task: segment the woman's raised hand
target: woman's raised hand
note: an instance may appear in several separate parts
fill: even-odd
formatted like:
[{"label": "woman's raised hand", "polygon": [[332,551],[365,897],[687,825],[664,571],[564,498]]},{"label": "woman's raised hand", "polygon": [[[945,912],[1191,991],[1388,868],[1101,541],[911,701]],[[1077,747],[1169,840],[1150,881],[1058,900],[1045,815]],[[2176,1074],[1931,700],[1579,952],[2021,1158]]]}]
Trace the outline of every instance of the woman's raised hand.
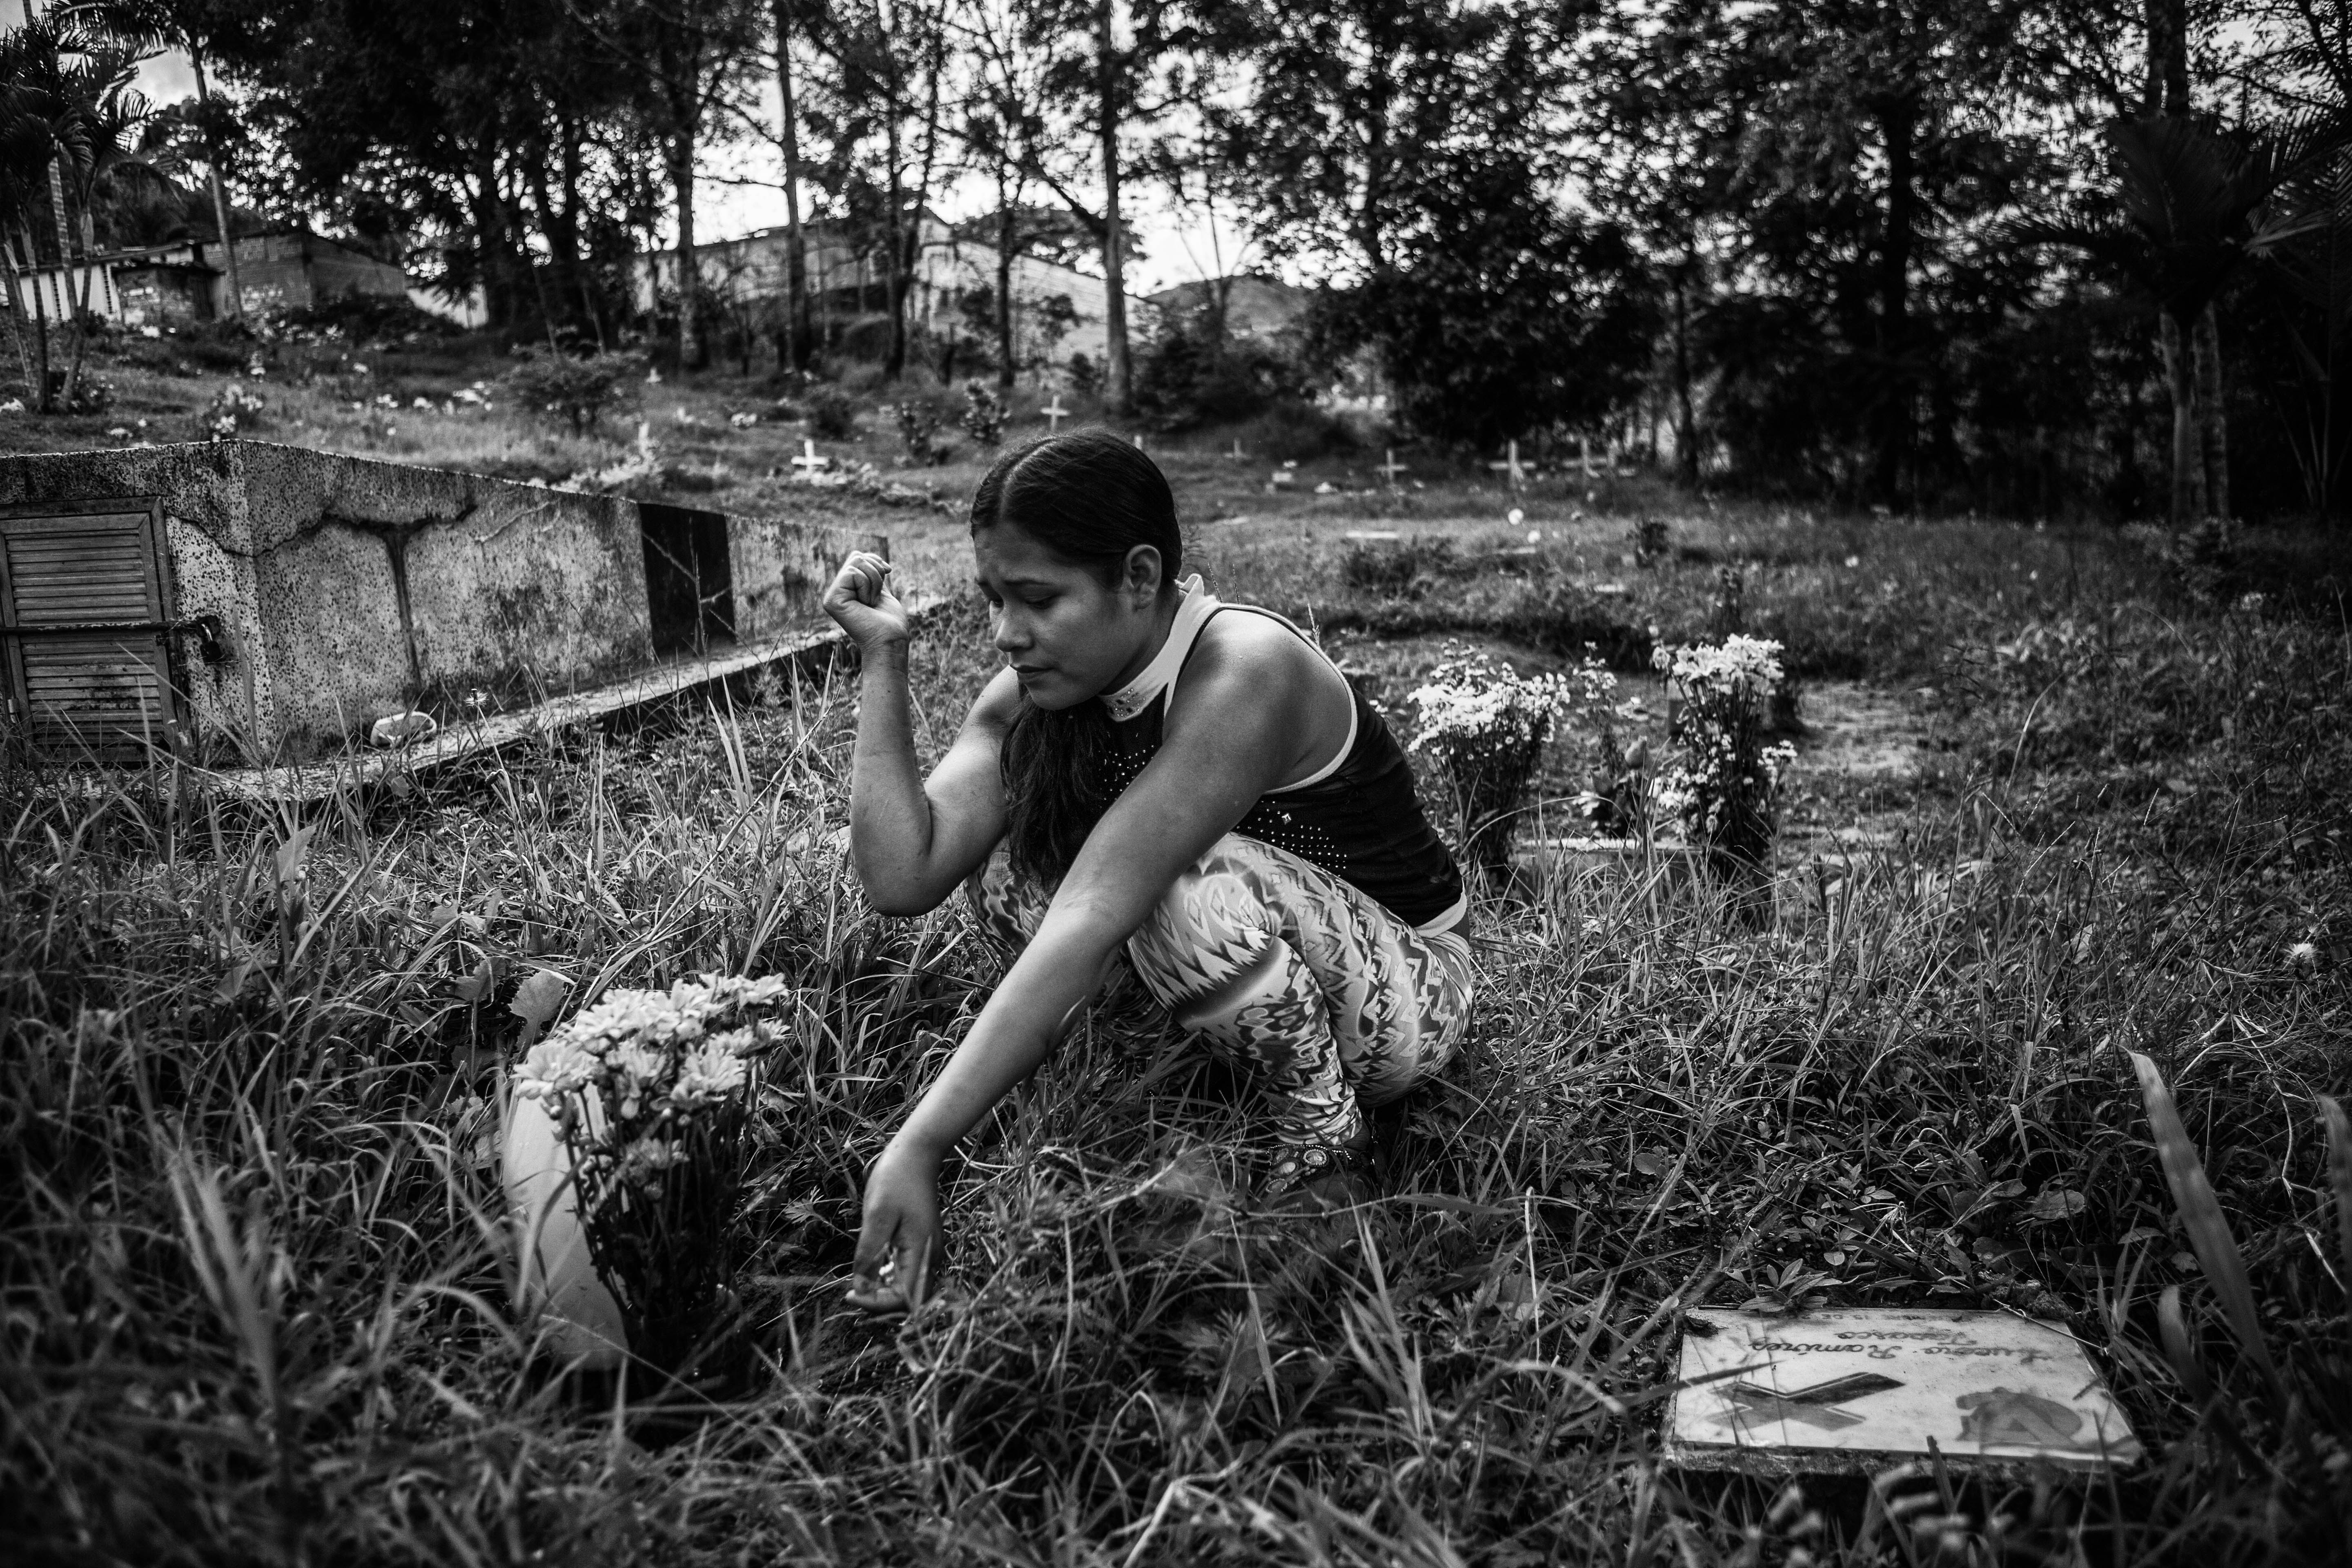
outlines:
[{"label": "woman's raised hand", "polygon": [[864,1198],[862,1227],[854,1259],[850,1302],[872,1313],[907,1311],[920,1304],[927,1290],[929,1272],[936,1252],[940,1225],[939,1160],[894,1139],[869,1172]]},{"label": "woman's raised hand", "polygon": [[907,609],[887,585],[892,564],[874,552],[859,551],[849,555],[822,598],[824,608],[862,650],[909,640],[910,629]]}]

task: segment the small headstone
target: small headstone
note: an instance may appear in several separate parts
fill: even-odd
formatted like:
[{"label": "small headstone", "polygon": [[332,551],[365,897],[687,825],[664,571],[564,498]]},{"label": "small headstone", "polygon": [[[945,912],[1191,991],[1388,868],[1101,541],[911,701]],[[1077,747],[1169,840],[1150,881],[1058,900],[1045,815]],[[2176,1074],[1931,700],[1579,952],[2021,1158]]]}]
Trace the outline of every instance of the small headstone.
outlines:
[{"label": "small headstone", "polygon": [[1347,540],[1362,542],[1391,542],[1400,541],[1402,536],[1400,532],[1382,531],[1348,531],[1344,536]]},{"label": "small headstone", "polygon": [[2047,1462],[2092,1469],[2136,1463],[2142,1449],[2078,1342],[2063,1328],[1992,1311],[1891,1309],[1816,1311],[1777,1317],[1723,1309],[1688,1313],[1675,1394],[1667,1421],[1669,1458],[1697,1468],[1846,1470],[1886,1458],[1940,1453],[1948,1461]]}]

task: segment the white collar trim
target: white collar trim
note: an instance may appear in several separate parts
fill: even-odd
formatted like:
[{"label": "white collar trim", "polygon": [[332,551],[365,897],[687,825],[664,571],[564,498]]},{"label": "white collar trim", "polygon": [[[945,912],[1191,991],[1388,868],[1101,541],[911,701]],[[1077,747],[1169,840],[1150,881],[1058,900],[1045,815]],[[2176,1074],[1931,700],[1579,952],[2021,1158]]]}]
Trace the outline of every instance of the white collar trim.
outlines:
[{"label": "white collar trim", "polygon": [[1221,603],[1206,591],[1200,576],[1195,574],[1179,581],[1182,597],[1162,647],[1135,679],[1117,691],[1104,693],[1100,699],[1114,722],[1125,722],[1144,711],[1174,683],[1203,624]]}]

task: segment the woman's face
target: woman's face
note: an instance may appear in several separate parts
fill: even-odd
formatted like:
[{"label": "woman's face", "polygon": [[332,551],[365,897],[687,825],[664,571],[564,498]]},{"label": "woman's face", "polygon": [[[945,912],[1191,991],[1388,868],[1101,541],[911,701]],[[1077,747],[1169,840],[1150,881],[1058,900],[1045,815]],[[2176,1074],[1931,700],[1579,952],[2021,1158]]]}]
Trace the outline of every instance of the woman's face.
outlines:
[{"label": "woman's face", "polygon": [[1160,552],[1146,545],[1129,552],[1125,576],[1116,586],[1107,586],[1094,571],[1060,558],[1011,522],[976,529],[972,536],[978,584],[991,608],[994,645],[1018,674],[1024,693],[1040,709],[1061,710],[1097,697],[1131,679],[1149,660],[1160,582]]}]

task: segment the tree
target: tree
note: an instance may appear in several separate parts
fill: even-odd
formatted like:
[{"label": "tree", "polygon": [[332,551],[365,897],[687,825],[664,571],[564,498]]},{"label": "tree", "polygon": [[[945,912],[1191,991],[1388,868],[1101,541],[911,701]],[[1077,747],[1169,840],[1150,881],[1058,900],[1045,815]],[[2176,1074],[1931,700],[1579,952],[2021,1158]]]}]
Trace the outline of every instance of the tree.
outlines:
[{"label": "tree", "polygon": [[680,363],[698,369],[708,361],[702,318],[706,308],[695,239],[697,165],[715,109],[744,73],[755,53],[761,15],[751,0],[619,0],[613,21],[594,30],[620,68],[634,75],[638,110],[660,143],[673,197]]},{"label": "tree", "polygon": [[1628,399],[1645,367],[1657,322],[1649,278],[1621,229],[1575,217],[1548,194],[1541,172],[1522,157],[1466,149],[1415,167],[1385,241],[1390,264],[1328,314],[1320,332],[1330,350],[1376,346],[1393,387],[1393,407],[1411,429],[1433,438],[1486,447],[1557,427],[1595,425]]},{"label": "tree", "polygon": [[[76,406],[86,353],[95,247],[93,210],[102,184],[118,176],[155,175],[132,149],[139,125],[151,114],[144,98],[131,87],[139,58],[136,47],[93,30],[75,16],[40,20],[10,33],[0,46],[0,220],[22,240],[26,268],[37,271],[41,264],[37,236],[45,211],[58,237],[56,260],[66,283],[72,351],[62,390],[64,406]],[[53,410],[46,311],[40,289],[34,289],[37,355],[23,355],[38,410]]]},{"label": "tree", "polygon": [[1030,172],[1043,162],[1046,58],[1032,45],[1020,0],[964,0],[954,23],[970,53],[971,87],[958,138],[983,169],[996,196],[990,222],[996,261],[992,300],[999,385],[1008,391],[1014,385],[1019,365],[1014,330],[1015,298],[1013,279],[1015,260],[1026,248],[1037,228],[1024,209]]},{"label": "tree", "polygon": [[228,314],[243,316],[243,292],[228,202],[222,173],[226,124],[233,123],[232,111],[213,95],[206,59],[234,58],[249,47],[256,0],[103,0],[80,7],[110,33],[128,42],[182,49],[190,58],[198,100],[198,125],[205,159],[207,184],[228,283]]},{"label": "tree", "polygon": [[796,0],[773,0],[773,32],[776,70],[780,99],[780,148],[782,157],[788,228],[785,324],[779,342],[783,368],[792,374],[801,373],[809,344],[805,246],[802,224],[801,195],[802,171],[798,116],[792,66],[792,50],[796,34]]},{"label": "tree", "polygon": [[2276,132],[2226,128],[2211,117],[2157,113],[2116,121],[2105,132],[2112,178],[2109,203],[2018,223],[2012,232],[2020,241],[2076,248],[2118,270],[2141,289],[2172,327],[2165,360],[2173,409],[2170,516],[2175,524],[2190,521],[2202,510],[2206,450],[2191,353],[2181,352],[2230,279],[2247,258],[2272,250],[2294,237],[2300,219],[2268,208],[2272,197],[2293,181],[2329,161],[2352,140],[2352,123],[2336,112],[2307,114]]},{"label": "tree", "polygon": [[1219,157],[1236,184],[1254,192],[1259,232],[1274,254],[1342,257],[1341,276],[1371,281],[1390,268],[1391,234],[1411,220],[1417,167],[1474,140],[1498,149],[1542,144],[1555,130],[1545,89],[1564,88],[1553,70],[1557,16],[1516,1],[1479,7],[1431,6],[1413,0],[1268,0],[1261,6],[1223,11],[1212,19],[1214,47],[1248,58],[1247,89],[1238,102],[1208,105],[1208,125]]}]

